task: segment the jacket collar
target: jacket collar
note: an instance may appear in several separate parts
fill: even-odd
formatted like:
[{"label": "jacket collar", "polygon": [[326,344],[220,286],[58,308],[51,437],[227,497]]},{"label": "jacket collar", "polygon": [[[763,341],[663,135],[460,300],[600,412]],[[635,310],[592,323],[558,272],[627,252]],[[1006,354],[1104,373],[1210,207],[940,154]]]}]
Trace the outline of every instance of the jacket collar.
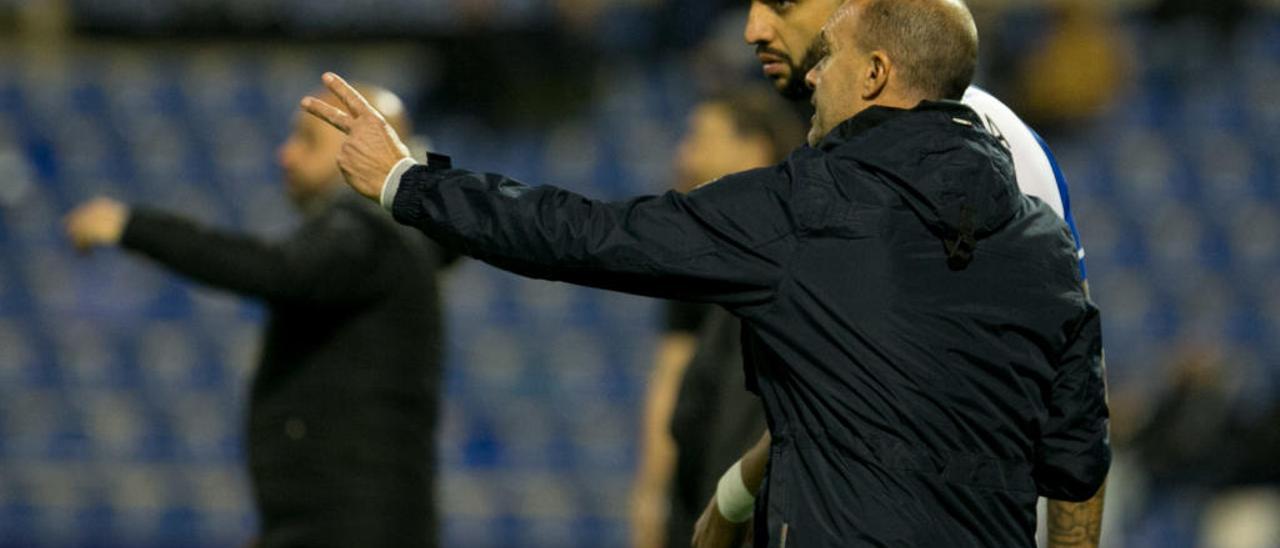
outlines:
[{"label": "jacket collar", "polygon": [[935,111],[947,112],[956,117],[982,128],[982,121],[972,109],[960,102],[948,100],[940,101],[923,101],[914,109],[905,109],[876,105],[868,108],[841,123],[819,142],[818,150],[829,151],[860,136],[885,123],[912,113]]}]

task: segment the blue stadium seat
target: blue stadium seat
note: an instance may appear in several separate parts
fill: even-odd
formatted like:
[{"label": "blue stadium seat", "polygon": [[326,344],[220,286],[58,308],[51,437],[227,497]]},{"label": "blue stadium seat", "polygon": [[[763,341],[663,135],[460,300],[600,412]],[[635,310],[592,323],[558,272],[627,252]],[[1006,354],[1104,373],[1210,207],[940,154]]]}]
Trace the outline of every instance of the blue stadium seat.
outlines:
[{"label": "blue stadium seat", "polygon": [[466,328],[478,324],[486,319],[491,302],[497,298],[495,294],[500,290],[492,268],[478,261],[462,259],[445,273],[442,280],[441,292],[444,297],[444,306],[448,309],[450,316],[464,320],[459,328]]},{"label": "blue stadium seat", "polygon": [[1262,282],[1273,279],[1280,266],[1280,228],[1280,209],[1271,204],[1259,203],[1241,208],[1225,228],[1228,248],[1232,255],[1232,267],[1241,275]]},{"label": "blue stadium seat", "polygon": [[577,469],[586,472],[602,472],[626,475],[632,468],[638,448],[635,442],[638,428],[638,407],[632,408],[617,405],[604,398],[595,399],[580,396],[581,400],[571,409],[564,409],[562,427],[577,457]]},{"label": "blue stadium seat", "polygon": [[148,416],[134,394],[103,391],[86,391],[84,398],[77,406],[82,427],[93,455],[109,459],[131,459],[155,453],[154,443],[160,427],[153,418]]},{"label": "blue stadium seat", "polygon": [[204,327],[205,333],[212,341],[214,360],[223,369],[221,377],[224,384],[223,389],[234,395],[247,392],[247,384],[258,362],[258,358],[261,352],[261,323],[248,316],[257,313],[261,310],[252,306],[241,306],[241,317],[232,323],[223,325],[214,329]]},{"label": "blue stadium seat", "polygon": [[1086,253],[1086,260],[1090,262],[1098,261],[1108,264],[1122,263],[1131,259],[1136,253],[1135,247],[1141,244],[1134,231],[1128,228],[1132,220],[1120,216],[1119,212],[1103,200],[1096,199],[1090,192],[1078,190],[1082,185],[1073,185],[1071,198],[1073,211]]},{"label": "blue stadium seat", "polygon": [[467,465],[465,448],[470,434],[470,417],[464,405],[461,386],[451,384],[446,387],[447,396],[441,403],[440,419],[437,428],[437,454],[443,469],[462,469]]},{"label": "blue stadium seat", "polygon": [[507,329],[495,328],[479,328],[474,335],[461,343],[455,363],[462,364],[463,370],[459,374],[469,379],[473,379],[469,385],[482,392],[489,392],[495,395],[518,393],[521,389],[518,385],[524,370],[524,361],[527,355],[523,340]]},{"label": "blue stadium seat", "polygon": [[165,514],[172,508],[176,508],[180,501],[176,496],[173,474],[166,468],[142,465],[123,466],[104,478],[108,506],[111,514],[111,521],[114,532],[127,542],[161,544],[167,535],[163,529]]},{"label": "blue stadium seat", "polygon": [[1186,168],[1175,144],[1163,132],[1134,128],[1123,133],[1117,141],[1116,146],[1109,154],[1112,162],[1110,169],[1116,195],[1120,202],[1137,211],[1149,211],[1171,201],[1184,201],[1188,199],[1187,192],[1190,186],[1185,177]]},{"label": "blue stadium seat", "polygon": [[556,455],[553,450],[555,437],[555,418],[545,399],[534,397],[510,397],[488,399],[486,413],[492,427],[493,438],[499,451],[500,459],[505,468],[520,470],[544,470],[556,465]]},{"label": "blue stadium seat", "polygon": [[197,393],[188,393],[180,398],[172,397],[166,401],[164,407],[155,409],[168,422],[180,461],[198,461],[233,459],[239,454],[240,444],[239,424],[243,411],[224,393],[206,391]]},{"label": "blue stadium seat", "polygon": [[561,327],[541,338],[542,344],[529,350],[539,353],[547,373],[551,376],[553,397],[571,399],[588,398],[599,393],[605,378],[605,371],[609,365],[604,348],[607,341],[598,330],[587,328],[578,328],[559,323]]},{"label": "blue stadium seat", "polygon": [[54,336],[54,354],[60,369],[60,379],[66,386],[96,388],[117,387],[129,384],[133,380],[132,368],[121,349],[120,339],[114,338],[112,333],[86,321],[65,324]]},{"label": "blue stadium seat", "polygon": [[1245,132],[1210,131],[1201,134],[1193,143],[1191,156],[1195,159],[1195,175],[1199,197],[1197,203],[1201,205],[1208,216],[1219,222],[1230,218],[1241,206],[1266,199],[1266,191],[1271,182],[1264,177],[1264,158],[1256,153]]},{"label": "blue stadium seat", "polygon": [[40,360],[39,351],[24,322],[11,318],[0,316],[0,386],[21,387],[38,384],[40,375]]}]

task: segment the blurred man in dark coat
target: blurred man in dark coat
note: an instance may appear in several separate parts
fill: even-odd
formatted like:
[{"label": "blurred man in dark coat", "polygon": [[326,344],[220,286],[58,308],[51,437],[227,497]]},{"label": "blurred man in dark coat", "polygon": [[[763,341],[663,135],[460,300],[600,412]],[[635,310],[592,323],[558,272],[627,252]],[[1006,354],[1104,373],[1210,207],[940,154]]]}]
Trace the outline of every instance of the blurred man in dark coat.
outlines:
[{"label": "blurred man in dark coat", "polygon": [[[440,376],[441,320],[436,271],[449,260],[439,247],[419,233],[398,226],[374,205],[354,194],[343,183],[335,161],[343,135],[310,116],[299,116],[287,141],[278,150],[290,198],[306,217],[303,226],[281,243],[200,226],[178,216],[98,198],[69,214],[66,230],[79,249],[118,245],[199,282],[266,302],[270,312],[264,348],[251,386],[247,442],[253,490],[261,517],[260,547],[435,547],[437,528],[434,504],[435,442]],[[398,131],[408,132],[408,119],[399,98],[384,89],[361,87]]]}]

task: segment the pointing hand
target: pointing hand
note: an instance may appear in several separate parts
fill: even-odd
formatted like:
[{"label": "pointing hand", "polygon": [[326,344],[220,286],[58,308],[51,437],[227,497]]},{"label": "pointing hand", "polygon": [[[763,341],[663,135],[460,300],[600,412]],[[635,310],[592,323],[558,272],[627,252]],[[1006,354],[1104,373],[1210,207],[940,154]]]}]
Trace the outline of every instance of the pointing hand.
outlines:
[{"label": "pointing hand", "polygon": [[304,110],[326,122],[347,135],[337,157],[337,163],[348,184],[363,196],[378,201],[387,177],[400,160],[411,157],[408,149],[384,118],[363,96],[338,75],[328,72],[322,78],[326,87],[341,103],[341,108],[314,97],[303,98],[301,105]]},{"label": "pointing hand", "polygon": [[128,208],[117,201],[105,198],[97,198],[78,207],[66,216],[64,220],[65,229],[76,248],[83,252],[91,251],[93,248],[118,244],[129,216]]}]

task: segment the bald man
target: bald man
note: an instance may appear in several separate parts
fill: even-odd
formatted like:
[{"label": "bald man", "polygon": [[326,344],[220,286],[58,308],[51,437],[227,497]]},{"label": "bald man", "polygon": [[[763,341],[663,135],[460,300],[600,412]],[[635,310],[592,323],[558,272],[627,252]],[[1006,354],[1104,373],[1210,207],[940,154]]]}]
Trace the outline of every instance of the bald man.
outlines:
[{"label": "bald man", "polygon": [[723,546],[736,530],[719,524],[755,514],[754,545],[776,547],[920,546],[977,547],[1035,546],[1036,496],[1082,502],[1098,492],[1110,464],[1099,311],[1086,296],[1070,227],[1048,204],[1019,191],[1009,150],[961,100],[976,71],[978,38],[972,15],[959,0],[849,0],[823,28],[816,67],[806,74],[816,108],[808,144],[777,166],[730,175],[693,191],[605,204],[551,186],[531,187],[500,175],[474,173],[435,160],[421,166],[408,157],[392,129],[337,75],[323,78],[347,111],[316,98],[303,99],[303,108],[349,134],[338,159],[352,188],[388,208],[396,220],[492,264],[524,275],[665,298],[718,303],[743,320],[742,343],[749,383],[762,398],[770,431],[726,476],[695,534],[697,546]]},{"label": "bald man", "polygon": [[[436,276],[448,256],[421,234],[396,225],[375,205],[358,197],[345,186],[335,161],[343,134],[310,116],[297,116],[291,135],[277,151],[287,194],[306,219],[302,227],[284,241],[272,242],[201,226],[177,216],[98,198],[74,210],[65,221],[69,236],[81,250],[117,244],[198,282],[263,301],[270,311],[265,343],[250,391],[247,440],[250,474],[261,526],[259,547],[430,547],[436,545],[434,438],[440,383],[440,312]],[[398,97],[383,89],[360,86],[398,133],[409,133],[408,118]]]},{"label": "bald man", "polygon": [[[809,102],[813,90],[804,83],[806,75],[816,64],[819,51],[817,37],[823,26],[845,0],[798,0],[787,2],[768,0],[753,0],[744,30],[745,42],[755,47],[764,74],[785,97]],[[970,87],[962,100],[982,117],[988,129],[1002,136],[1011,150],[1018,184],[1023,193],[1043,199],[1076,230],[1065,178],[1047,144],[1010,109],[993,96],[976,87]],[[1047,500],[1047,537],[1049,548],[1096,548],[1100,541],[1104,488],[1089,500],[1082,502]],[[1084,250],[1077,234],[1077,251],[1082,258]]]}]

